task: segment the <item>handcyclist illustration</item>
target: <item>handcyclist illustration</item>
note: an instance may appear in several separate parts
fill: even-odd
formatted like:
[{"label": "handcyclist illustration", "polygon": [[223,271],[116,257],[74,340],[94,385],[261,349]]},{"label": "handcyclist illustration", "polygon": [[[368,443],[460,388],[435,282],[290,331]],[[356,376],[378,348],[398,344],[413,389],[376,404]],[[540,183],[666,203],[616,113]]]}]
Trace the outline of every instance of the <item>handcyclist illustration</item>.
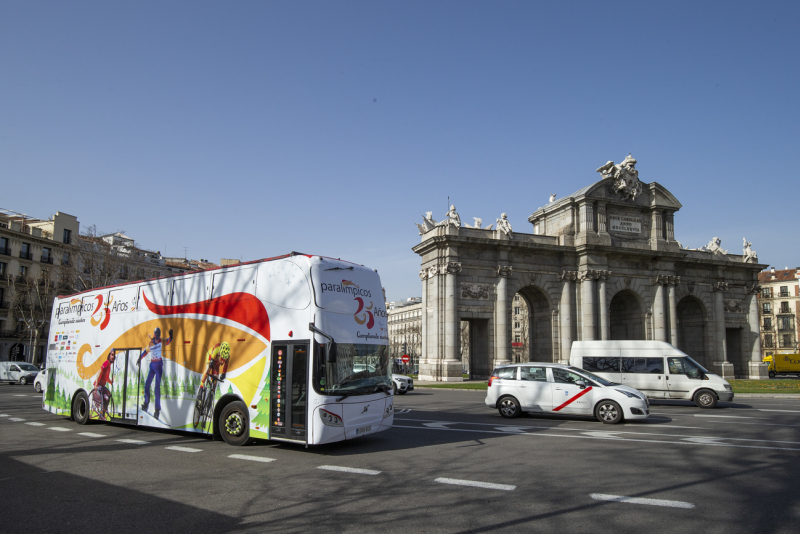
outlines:
[{"label": "handcyclist illustration", "polygon": [[169,338],[162,341],[160,328],[155,328],[154,334],[150,339],[148,348],[142,352],[137,362],[138,365],[146,355],[150,354],[150,363],[148,375],[145,384],[144,401],[141,407],[143,411],[147,411],[149,404],[151,384],[155,376],[155,408],[154,417],[158,420],[161,407],[160,401],[161,395],[160,387],[163,369],[163,363],[162,350],[164,346],[168,346],[173,339],[173,330],[169,329]]},{"label": "handcyclist illustration", "polygon": [[102,365],[99,373],[93,384],[95,388],[90,395],[91,410],[97,413],[99,419],[103,421],[108,420],[108,405],[112,395],[110,390],[107,385],[113,384],[113,380],[109,375],[116,359],[115,349],[111,349],[106,360]]},{"label": "handcyclist illustration", "polygon": [[[207,354],[208,359],[206,369],[202,376],[196,399],[193,425],[196,429],[199,426],[204,427],[207,420],[213,412],[213,402],[218,382],[224,381],[230,359],[230,346],[228,342],[222,342],[212,347]],[[210,380],[210,384],[206,388],[206,379]]]}]

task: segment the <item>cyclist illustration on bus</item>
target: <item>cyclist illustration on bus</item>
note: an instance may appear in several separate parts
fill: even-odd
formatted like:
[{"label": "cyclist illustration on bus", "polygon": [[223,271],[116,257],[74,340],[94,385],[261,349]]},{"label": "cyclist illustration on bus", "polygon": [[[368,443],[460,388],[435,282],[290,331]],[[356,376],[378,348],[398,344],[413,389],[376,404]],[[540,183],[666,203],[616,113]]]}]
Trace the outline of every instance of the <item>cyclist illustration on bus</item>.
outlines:
[{"label": "cyclist illustration on bus", "polygon": [[154,334],[150,339],[148,348],[143,350],[138,360],[139,365],[148,353],[150,357],[149,371],[146,379],[144,393],[144,401],[140,409],[146,412],[149,405],[151,385],[155,377],[155,407],[154,418],[159,419],[161,407],[161,383],[163,371],[163,347],[167,346],[173,341],[173,330],[169,329],[169,338],[163,341],[161,337],[161,328],[155,327]]},{"label": "cyclist illustration on bus", "polygon": [[[196,399],[193,420],[193,427],[204,430],[206,422],[213,414],[213,404],[218,382],[224,381],[230,360],[231,351],[229,343],[224,341],[212,347],[207,354],[207,363],[206,368],[202,376]],[[208,389],[205,385],[207,378],[210,381]]]},{"label": "cyclist illustration on bus", "polygon": [[[110,375],[112,368],[116,359],[115,349],[111,348],[106,360],[102,365],[99,373],[93,384],[95,388],[89,393],[90,407],[90,417],[96,416],[101,421],[109,421],[109,413],[113,413],[113,403],[112,394],[108,386],[109,384],[113,385],[113,379]],[[111,403],[111,410],[109,410],[109,403]]]}]

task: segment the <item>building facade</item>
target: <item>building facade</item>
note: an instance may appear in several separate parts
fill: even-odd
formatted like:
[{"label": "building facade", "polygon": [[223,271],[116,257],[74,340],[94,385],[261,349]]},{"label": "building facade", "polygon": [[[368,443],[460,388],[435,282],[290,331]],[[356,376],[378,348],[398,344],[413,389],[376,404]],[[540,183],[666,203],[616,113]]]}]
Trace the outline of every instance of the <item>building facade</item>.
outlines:
[{"label": "building facade", "polygon": [[395,361],[401,358],[404,354],[403,349],[404,344],[410,360],[410,367],[416,368],[422,350],[421,325],[421,298],[416,297],[401,301],[387,302],[386,307],[388,315],[387,326],[389,331],[390,351],[391,358]]},{"label": "building facade", "polygon": [[759,305],[761,336],[762,356],[772,355],[776,352],[789,353],[800,353],[800,321],[800,268],[780,270],[772,269],[759,273]]},{"label": "building facade", "polygon": [[617,166],[611,162],[598,169],[603,178],[567,197],[551,201],[528,217],[533,233],[515,233],[504,213],[498,220],[496,228],[484,227],[477,217],[474,226],[463,226],[454,205],[441,223],[434,220],[430,212],[419,226],[421,242],[412,249],[421,256],[422,306],[422,356],[420,360],[420,380],[460,381],[462,369],[459,328],[461,321],[469,321],[469,375],[475,378],[488,376],[493,367],[512,362],[512,300],[517,293],[527,304],[528,347],[525,361],[568,361],[573,340],[664,340],[689,354],[710,370],[726,377],[767,378],[766,368],[762,362],[757,298],[759,271],[763,269],[747,241],[742,254],[728,254],[716,237],[701,249],[686,249],[675,239],[675,216],[682,205],[664,186],[640,182],[634,159],[630,156]]}]

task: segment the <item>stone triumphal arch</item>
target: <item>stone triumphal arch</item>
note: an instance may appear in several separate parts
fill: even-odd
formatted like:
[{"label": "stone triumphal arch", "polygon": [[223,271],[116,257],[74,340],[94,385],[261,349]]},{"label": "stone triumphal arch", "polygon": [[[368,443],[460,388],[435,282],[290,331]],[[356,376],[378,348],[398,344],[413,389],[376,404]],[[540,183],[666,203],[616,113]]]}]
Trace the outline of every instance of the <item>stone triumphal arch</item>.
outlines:
[{"label": "stone triumphal arch", "polygon": [[567,361],[573,340],[665,340],[696,358],[702,365],[724,376],[765,377],[767,372],[760,360],[760,343],[756,297],[758,272],[763,269],[747,241],[742,255],[728,254],[716,237],[701,249],[686,249],[675,239],[674,220],[681,203],[659,183],[641,183],[631,155],[618,165],[610,162],[598,169],[602,179],[558,201],[552,194],[549,203],[528,217],[533,233],[514,232],[505,214],[486,228],[477,217],[474,225],[463,225],[454,205],[440,222],[429,212],[418,225],[422,241],[412,249],[421,256],[422,306],[422,353],[419,372],[420,380],[458,381],[462,379],[461,323],[469,323],[469,370],[474,377],[487,377],[495,366],[511,362],[511,300],[519,294],[527,304],[529,344],[523,357],[530,361]]}]

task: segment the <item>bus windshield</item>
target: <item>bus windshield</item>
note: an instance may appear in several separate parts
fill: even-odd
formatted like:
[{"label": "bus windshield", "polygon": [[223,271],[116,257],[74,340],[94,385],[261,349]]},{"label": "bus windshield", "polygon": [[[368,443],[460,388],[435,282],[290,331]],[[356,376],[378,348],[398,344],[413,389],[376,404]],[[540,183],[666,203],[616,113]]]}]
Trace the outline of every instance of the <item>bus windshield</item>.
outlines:
[{"label": "bus windshield", "polygon": [[326,363],[324,344],[318,346],[314,377],[314,386],[318,393],[325,395],[347,394],[352,395],[376,393],[380,389],[391,388],[391,369],[388,346],[384,345],[358,344],[348,344],[342,343],[337,345],[337,361],[333,363]]}]

